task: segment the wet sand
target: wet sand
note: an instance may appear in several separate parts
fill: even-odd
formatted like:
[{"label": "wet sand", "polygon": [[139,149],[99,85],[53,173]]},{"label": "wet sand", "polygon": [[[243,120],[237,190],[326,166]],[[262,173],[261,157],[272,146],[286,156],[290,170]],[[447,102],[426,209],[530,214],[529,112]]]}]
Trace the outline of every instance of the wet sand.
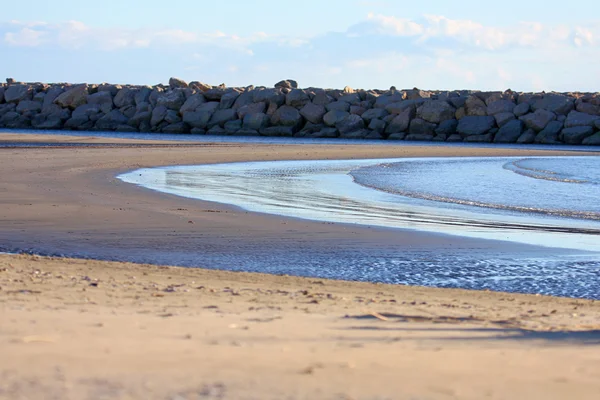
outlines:
[{"label": "wet sand", "polygon": [[[417,399],[484,398],[595,399],[600,389],[600,302],[534,296],[370,284],[97,261],[0,254],[0,398],[155,398],[159,399],[234,398]],[[506,243],[329,224],[248,213],[222,205],[189,200],[128,185],[115,178],[118,173],[149,166],[288,159],[333,159],[447,156],[570,155],[574,153],[487,148],[324,145],[188,144],[163,147],[171,143],[57,136],[0,134],[0,141],[57,143],[51,148],[0,149],[0,247],[7,249],[31,249],[39,252],[102,256],[125,254],[142,256],[151,250],[163,254],[199,249],[228,252],[294,248],[300,243],[308,247],[401,246],[431,250],[447,247],[486,250],[507,250],[515,247]],[[91,147],[60,147],[61,142],[88,143]]]}]

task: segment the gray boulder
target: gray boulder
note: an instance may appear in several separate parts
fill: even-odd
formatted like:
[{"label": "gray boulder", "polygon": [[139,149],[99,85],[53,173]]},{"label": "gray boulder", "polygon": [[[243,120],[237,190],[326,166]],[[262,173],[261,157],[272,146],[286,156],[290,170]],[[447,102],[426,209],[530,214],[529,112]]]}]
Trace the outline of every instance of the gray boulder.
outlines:
[{"label": "gray boulder", "polygon": [[554,112],[543,109],[538,109],[534,112],[520,117],[519,119],[523,121],[528,129],[532,129],[537,132],[541,131],[552,121],[556,120],[556,115]]},{"label": "gray boulder", "polygon": [[465,103],[465,110],[467,116],[487,116],[487,107],[484,101],[475,95],[470,95],[467,99]]},{"label": "gray boulder", "polygon": [[340,133],[341,137],[348,133],[361,130],[365,128],[364,120],[360,116],[351,114],[336,123],[336,127]]},{"label": "gray boulder", "polygon": [[302,123],[302,117],[299,111],[294,107],[284,105],[277,109],[271,118],[271,123],[274,125],[291,127],[295,130],[299,129]]},{"label": "gray boulder", "polygon": [[396,133],[404,132],[408,130],[412,119],[416,117],[416,112],[414,108],[407,108],[400,115],[395,116],[391,119],[385,132],[390,135]]},{"label": "gray boulder", "polygon": [[[186,101],[185,93],[183,89],[174,89],[162,93],[157,99],[157,104],[158,106],[162,105],[169,109],[179,111],[180,109]],[[115,101],[115,105],[118,106],[116,102]]]},{"label": "gray boulder", "polygon": [[262,102],[266,103],[267,105],[274,104],[278,107],[283,105],[286,100],[286,96],[282,93],[280,89],[258,89],[253,91],[253,100],[255,103]]},{"label": "gray boulder", "polygon": [[190,126],[197,129],[206,129],[213,114],[215,110],[204,110],[202,111],[194,111],[186,112],[183,116],[183,122],[187,123]]},{"label": "gray boulder", "polygon": [[298,88],[298,84],[295,80],[287,79],[288,80],[284,80],[280,81],[274,85],[275,88],[286,89],[294,89]]},{"label": "gray boulder", "polygon": [[466,137],[476,135],[482,135],[494,128],[495,124],[495,118],[492,116],[466,116],[460,120],[457,127],[457,131],[462,137]]},{"label": "gray boulder", "polygon": [[286,99],[286,105],[299,109],[303,108],[306,105],[311,102],[310,98],[307,93],[303,90],[299,89],[293,89],[287,94]]},{"label": "gray boulder", "polygon": [[454,119],[456,110],[449,104],[446,101],[435,100],[431,101],[427,101],[421,106],[417,110],[417,116],[425,121],[436,124],[438,124],[443,121],[448,120]]},{"label": "gray boulder", "polygon": [[231,120],[233,121],[229,121],[224,124],[224,128],[227,132],[232,134],[235,133],[241,129],[242,129],[243,121],[241,120]]},{"label": "gray boulder", "polygon": [[469,143],[491,143],[493,139],[494,135],[491,131],[489,133],[464,137],[463,141]]},{"label": "gray boulder", "polygon": [[458,121],[454,119],[452,119],[448,120],[442,121],[436,129],[435,132],[438,135],[445,135],[449,136],[456,133],[456,130],[458,125]]},{"label": "gray boulder", "polygon": [[89,93],[87,84],[82,84],[71,88],[60,94],[54,101],[54,103],[64,108],[68,108],[73,110],[82,105],[87,103],[87,98]]},{"label": "gray boulder", "polygon": [[320,91],[316,93],[312,99],[313,104],[317,105],[321,105],[325,106],[330,103],[334,101],[334,99],[325,92],[324,91]]},{"label": "gray boulder", "polygon": [[368,124],[374,119],[382,119],[389,115],[389,114],[385,109],[377,108],[373,108],[365,111],[361,116],[366,123]]},{"label": "gray boulder", "polygon": [[254,96],[252,92],[250,90],[249,92],[245,92],[240,94],[235,101],[235,102],[232,107],[233,108],[237,110],[241,108],[242,107],[253,104],[254,100]]},{"label": "gray boulder", "polygon": [[339,134],[338,130],[335,128],[324,128],[320,130],[309,135],[307,136],[314,138],[336,138],[340,135]]},{"label": "gray boulder", "polygon": [[531,108],[535,111],[540,110],[540,109],[550,111],[558,115],[566,115],[574,109],[574,99],[564,95],[550,93],[552,94],[546,94],[540,99],[534,101]]},{"label": "gray boulder", "polygon": [[[431,140],[435,133],[436,125],[419,118],[411,120],[409,127],[409,131],[408,129],[409,134],[406,138],[406,140],[426,140],[422,138],[429,135],[429,138],[427,140]],[[413,139],[408,139],[412,134]],[[417,136],[421,137],[420,139],[417,139]]]},{"label": "gray boulder", "polygon": [[169,80],[169,85],[171,89],[182,88],[188,88],[188,83],[181,79],[175,77],[171,77]]},{"label": "gray boulder", "polygon": [[508,112],[504,113],[498,113],[493,116],[496,120],[496,124],[500,127],[504,126],[506,124],[511,121],[516,119],[515,115],[511,112]]},{"label": "gray boulder", "polygon": [[100,130],[115,130],[120,125],[126,125],[128,121],[128,118],[122,114],[119,110],[113,110],[98,120],[95,125],[95,129]]},{"label": "gray boulder", "polygon": [[502,113],[510,113],[512,114],[516,106],[516,104],[510,101],[506,100],[498,100],[491,103],[487,105],[487,111],[488,115],[494,115]]},{"label": "gray boulder", "polygon": [[158,105],[153,109],[150,123],[152,127],[157,127],[160,123],[164,121],[164,119],[167,115],[168,109],[166,106],[162,105]]},{"label": "gray boulder", "polygon": [[31,100],[33,95],[33,88],[31,85],[19,84],[14,85],[9,85],[4,93],[4,101],[7,103],[18,103],[24,100]]},{"label": "gray boulder", "polygon": [[388,106],[392,104],[401,102],[406,99],[406,92],[394,92],[393,94],[378,96],[373,107],[378,108],[384,108],[384,109]]},{"label": "gray boulder", "polygon": [[261,129],[268,127],[270,120],[269,116],[261,112],[260,113],[246,114],[243,119],[243,129],[250,129],[258,131]]},{"label": "gray boulder", "polygon": [[0,86],[0,104],[3,104],[5,102],[4,98],[4,94],[6,89],[5,86],[1,85]]},{"label": "gray boulder", "polygon": [[563,128],[563,123],[559,121],[551,121],[545,128],[536,135],[534,142],[540,144],[557,144],[562,143],[558,140],[560,132]]},{"label": "gray boulder", "polygon": [[600,106],[589,103],[583,102],[580,102],[576,103],[576,111],[592,115],[600,116]]},{"label": "gray boulder", "polygon": [[382,134],[384,133],[387,126],[387,124],[385,121],[378,119],[372,119],[369,124],[368,127],[369,130]]},{"label": "gray boulder", "polygon": [[568,115],[566,120],[564,124],[565,128],[570,128],[575,127],[586,126],[593,127],[596,122],[600,120],[600,116],[591,115],[575,111],[571,111]]},{"label": "gray boulder", "polygon": [[583,140],[593,135],[595,130],[589,126],[578,126],[576,127],[566,128],[562,130],[559,137],[564,143],[569,144],[577,145],[578,144],[582,144]]},{"label": "gray boulder", "polygon": [[494,141],[496,143],[515,143],[519,139],[522,134],[524,130],[524,123],[519,120],[514,120],[507,123],[499,129],[495,136]]},{"label": "gray boulder", "polygon": [[582,143],[584,145],[588,145],[599,146],[600,144],[600,132],[597,133],[584,139]]},{"label": "gray boulder", "polygon": [[213,127],[213,126],[217,126],[224,127],[226,122],[238,119],[236,110],[230,109],[219,109],[214,112],[208,124],[209,129]]},{"label": "gray boulder", "polygon": [[259,103],[254,103],[246,105],[243,106],[237,109],[237,113],[239,118],[242,119],[248,114],[263,113],[266,111],[266,104],[265,102],[261,102]]},{"label": "gray boulder", "polygon": [[181,122],[182,122],[182,120],[177,111],[173,110],[167,110],[167,112],[163,120],[169,124],[175,124]]},{"label": "gray boulder", "polygon": [[100,107],[98,104],[85,104],[78,107],[74,110],[73,109],[72,116],[74,118],[80,118],[84,117],[90,119],[91,116],[99,114],[101,112]]},{"label": "gray boulder", "polygon": [[340,111],[349,112],[351,107],[349,103],[342,101],[337,101],[329,103],[325,106],[327,111],[333,111],[335,110]]},{"label": "gray boulder", "polygon": [[20,102],[19,102],[16,108],[16,111],[21,114],[29,114],[36,113],[40,112],[42,108],[42,104],[40,102],[28,100],[24,100]]},{"label": "gray boulder", "polygon": [[152,88],[148,86],[144,86],[135,91],[134,100],[136,105],[138,105],[142,103],[149,103],[150,95],[152,94],[153,90]]},{"label": "gray boulder", "polygon": [[531,108],[529,103],[524,102],[517,105],[513,110],[514,116],[519,117],[527,114],[530,112]]},{"label": "gray boulder", "polygon": [[47,113],[51,109],[58,108],[63,108],[56,104],[54,102],[59,95],[64,92],[63,88],[54,86],[49,88],[44,99],[42,107],[42,112]]},{"label": "gray boulder", "polygon": [[327,127],[335,127],[339,121],[343,120],[345,118],[350,115],[348,112],[336,110],[333,110],[326,113],[323,118],[323,121]]},{"label": "gray boulder", "polygon": [[93,105],[97,105],[104,114],[109,113],[113,108],[113,101],[112,97],[109,92],[105,91],[103,92],[99,92],[92,94],[87,97],[87,103]]},{"label": "gray boulder", "polygon": [[537,135],[536,134],[533,130],[529,129],[528,129],[517,139],[517,143],[520,144],[533,144]]},{"label": "gray boulder", "polygon": [[133,89],[128,87],[124,87],[120,89],[114,97],[113,102],[116,108],[122,108],[130,106],[136,106],[136,101],[135,99],[137,91]]},{"label": "gray boulder", "polygon": [[220,103],[219,108],[223,109],[232,108],[236,101],[239,97],[240,93],[234,90],[231,90],[223,95],[220,100]]},{"label": "gray boulder", "polygon": [[321,105],[316,105],[309,102],[300,110],[300,114],[308,121],[315,124],[319,124],[323,122],[323,118],[326,113],[325,107]]},{"label": "gray boulder", "polygon": [[[189,97],[182,106],[179,111],[182,115],[188,112],[196,111],[199,107],[207,102],[203,95],[200,92]],[[215,102],[217,106],[220,104]]]},{"label": "gray boulder", "polygon": [[405,138],[406,141],[433,141],[434,137],[435,136],[431,134],[415,133],[409,133]]},{"label": "gray boulder", "polygon": [[387,140],[397,141],[400,140],[404,140],[407,135],[407,133],[405,132],[397,132],[399,133],[394,133],[387,136]]}]

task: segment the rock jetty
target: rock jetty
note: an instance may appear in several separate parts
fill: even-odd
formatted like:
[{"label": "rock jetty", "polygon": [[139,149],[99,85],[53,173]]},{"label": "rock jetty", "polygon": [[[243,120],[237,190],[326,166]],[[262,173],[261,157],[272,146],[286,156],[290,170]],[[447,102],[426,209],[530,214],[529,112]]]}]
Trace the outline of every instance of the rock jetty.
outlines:
[{"label": "rock jetty", "polygon": [[6,84],[0,84],[0,128],[21,129],[138,132],[253,136],[270,136],[460,142],[566,144],[573,145],[600,145],[600,93],[522,93],[509,90],[490,92],[463,90],[451,91],[397,90],[394,86],[388,90],[372,90],[300,88],[295,80],[283,80],[270,87],[237,87],[215,86],[171,78],[168,85],[145,86],[104,84],[69,84],[21,83],[8,78]]}]

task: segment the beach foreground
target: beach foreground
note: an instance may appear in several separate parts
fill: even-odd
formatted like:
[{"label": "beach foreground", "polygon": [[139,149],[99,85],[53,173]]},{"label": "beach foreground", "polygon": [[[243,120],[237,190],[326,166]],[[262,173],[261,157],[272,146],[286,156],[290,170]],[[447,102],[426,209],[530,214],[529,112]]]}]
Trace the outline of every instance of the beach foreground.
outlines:
[{"label": "beach foreground", "polygon": [[[0,255],[0,398],[115,399],[147,398],[168,399],[228,398],[239,399],[443,399],[460,398],[595,399],[600,389],[600,302],[593,301],[497,293],[383,285],[305,278],[20,255]],[[451,237],[351,227],[253,214],[224,206],[159,194],[117,181],[117,173],[148,166],[256,160],[448,156],[566,155],[573,153],[484,148],[208,144],[186,145],[126,140],[1,134],[0,141],[55,143],[58,147],[1,150],[0,175],[3,182],[0,243],[7,248],[99,255],[173,247],[185,250],[200,246],[218,246],[232,252],[258,247],[285,245],[288,241],[371,246],[388,244],[433,250],[441,246],[514,248],[508,244]],[[61,148],[64,142],[94,144],[90,147]]]}]

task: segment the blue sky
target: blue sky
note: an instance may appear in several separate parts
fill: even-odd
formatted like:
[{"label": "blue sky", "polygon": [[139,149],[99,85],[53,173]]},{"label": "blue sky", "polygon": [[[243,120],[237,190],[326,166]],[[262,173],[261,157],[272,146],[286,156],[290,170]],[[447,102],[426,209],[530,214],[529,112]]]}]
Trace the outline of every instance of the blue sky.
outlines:
[{"label": "blue sky", "polygon": [[158,0],[105,0],[101,2],[30,0],[26,2],[7,2],[0,17],[0,76],[27,81],[59,81],[151,84],[166,82],[171,75],[212,84],[243,85],[271,85],[283,78],[294,78],[303,86],[371,88],[387,88],[393,85],[404,88],[445,89],[519,90],[600,91],[600,1],[580,0],[572,7],[550,0],[488,2],[465,0],[454,2],[446,0],[413,1],[359,0],[284,1],[248,0],[244,1]]}]

